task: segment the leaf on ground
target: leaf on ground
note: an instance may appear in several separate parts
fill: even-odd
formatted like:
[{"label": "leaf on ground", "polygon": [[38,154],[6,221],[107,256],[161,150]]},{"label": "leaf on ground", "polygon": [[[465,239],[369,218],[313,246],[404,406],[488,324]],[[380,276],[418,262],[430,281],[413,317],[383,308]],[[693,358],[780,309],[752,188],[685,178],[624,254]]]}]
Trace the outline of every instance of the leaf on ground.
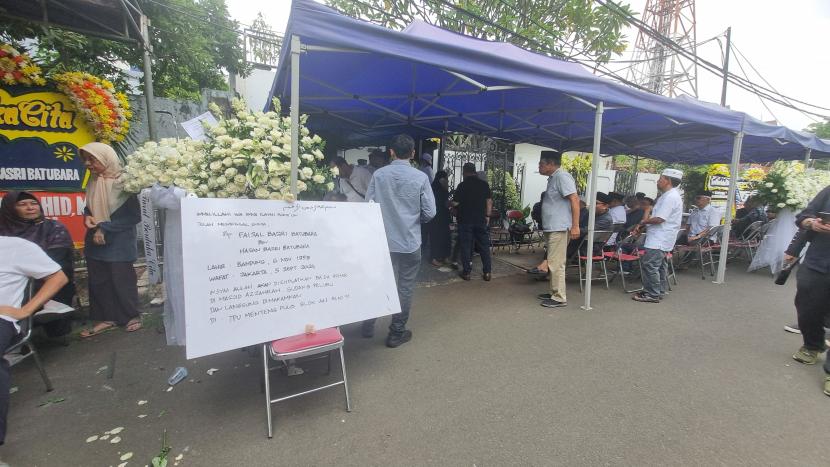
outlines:
[{"label": "leaf on ground", "polygon": [[13,394],[17,392],[18,391],[18,387],[16,386],[12,387],[11,387],[9,391],[9,394]]},{"label": "leaf on ground", "polygon": [[215,373],[219,371],[220,370],[215,368],[211,368],[207,370],[206,373],[211,376]]},{"label": "leaf on ground", "polygon": [[107,440],[111,437],[109,436],[111,435],[107,434],[102,436],[98,439],[101,440]]},{"label": "leaf on ground", "polygon": [[173,459],[176,461],[181,461],[183,458],[184,457],[183,454],[180,454]]},{"label": "leaf on ground", "polygon": [[65,398],[57,397],[59,398],[51,398],[46,401],[39,404],[38,407],[42,407],[50,405],[59,403],[65,401]]},{"label": "leaf on ground", "polygon": [[148,415],[144,414],[140,414],[139,416],[138,414],[138,418],[144,418]]}]

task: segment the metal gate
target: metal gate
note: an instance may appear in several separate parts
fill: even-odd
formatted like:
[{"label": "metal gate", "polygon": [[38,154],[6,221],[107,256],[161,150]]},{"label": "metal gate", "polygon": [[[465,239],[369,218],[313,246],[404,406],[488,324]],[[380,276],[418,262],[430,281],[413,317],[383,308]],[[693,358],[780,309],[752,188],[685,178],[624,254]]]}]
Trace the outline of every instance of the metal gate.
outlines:
[{"label": "metal gate", "polygon": [[506,210],[507,174],[513,174],[514,156],[514,145],[506,142],[497,140],[480,135],[470,135],[455,134],[444,136],[442,168],[447,172],[450,189],[454,189],[463,180],[462,169],[463,165],[468,162],[474,163],[478,172],[485,172],[493,194],[494,208],[503,214]]}]

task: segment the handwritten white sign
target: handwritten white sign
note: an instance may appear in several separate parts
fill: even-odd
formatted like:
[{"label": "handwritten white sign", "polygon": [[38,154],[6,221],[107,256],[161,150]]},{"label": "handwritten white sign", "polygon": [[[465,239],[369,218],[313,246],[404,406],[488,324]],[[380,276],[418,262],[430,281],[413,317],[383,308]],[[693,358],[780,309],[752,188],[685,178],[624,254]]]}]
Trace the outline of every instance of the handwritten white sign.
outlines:
[{"label": "handwritten white sign", "polygon": [[144,247],[146,268],[148,273],[148,280],[150,284],[158,284],[161,280],[161,270],[159,264],[157,250],[156,227],[155,223],[154,208],[151,198],[150,189],[145,189],[140,192],[139,197],[141,217],[141,238]]},{"label": "handwritten white sign", "polygon": [[181,202],[185,302],[186,354],[189,359],[304,333],[308,324],[321,329],[401,312],[379,206],[373,203],[287,202],[282,201],[186,198]]},{"label": "handwritten white sign", "polygon": [[194,140],[204,140],[205,138],[203,121],[210,127],[214,126],[218,123],[212,113],[208,111],[190,120],[181,123],[182,127],[189,137],[190,137]]}]

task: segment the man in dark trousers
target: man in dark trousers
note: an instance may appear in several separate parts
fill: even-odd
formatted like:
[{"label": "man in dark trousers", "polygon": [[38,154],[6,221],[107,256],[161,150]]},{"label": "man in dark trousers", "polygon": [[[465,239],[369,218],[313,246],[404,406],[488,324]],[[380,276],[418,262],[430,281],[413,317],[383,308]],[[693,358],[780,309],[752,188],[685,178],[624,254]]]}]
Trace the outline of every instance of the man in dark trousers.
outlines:
[{"label": "man in dark trousers", "polygon": [[[399,135],[394,137],[389,147],[392,163],[375,171],[367,188],[366,200],[380,204],[381,211],[401,306],[401,312],[393,316],[386,341],[387,347],[394,348],[412,340],[412,332],[405,328],[409,318],[414,288],[421,262],[421,224],[429,222],[436,214],[435,200],[428,177],[422,172],[412,167],[409,160],[414,156],[415,141],[408,135]],[[374,336],[374,319],[364,321],[362,328],[362,335],[367,338]]]},{"label": "man in dark trousers", "polygon": [[474,242],[479,244],[483,269],[482,277],[486,281],[490,281],[492,264],[490,249],[490,239],[487,225],[492,207],[492,194],[488,183],[478,177],[475,165],[471,163],[465,163],[463,167],[463,175],[464,179],[458,186],[453,197],[453,204],[457,209],[459,240],[461,250],[462,270],[459,274],[462,279],[470,280],[472,266],[471,261]]},{"label": "man in dark trousers", "polygon": [[[797,217],[796,224],[807,233],[805,239],[811,243],[797,272],[797,290],[795,301],[798,318],[798,326],[803,336],[803,346],[792,356],[796,361],[809,365],[816,364],[819,353],[826,351],[824,325],[825,319],[830,313],[830,185],[819,193]],[[798,257],[806,241],[794,241],[786,253],[786,260],[793,261]],[[824,368],[826,374],[823,392],[830,397],[830,362],[825,361]]]}]

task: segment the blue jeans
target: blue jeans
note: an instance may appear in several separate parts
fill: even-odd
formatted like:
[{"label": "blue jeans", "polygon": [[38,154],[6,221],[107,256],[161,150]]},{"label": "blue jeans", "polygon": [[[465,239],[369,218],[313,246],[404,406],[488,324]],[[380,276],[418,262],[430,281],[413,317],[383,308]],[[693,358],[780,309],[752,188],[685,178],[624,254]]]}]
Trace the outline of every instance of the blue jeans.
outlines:
[{"label": "blue jeans", "polygon": [[666,292],[668,287],[666,265],[666,253],[658,249],[650,249],[646,248],[645,253],[641,258],[643,273],[642,281],[644,289],[644,293],[650,297],[660,299]]},{"label": "blue jeans", "polygon": [[489,233],[486,224],[462,224],[458,224],[459,234],[459,240],[461,252],[462,268],[464,273],[469,273],[472,268],[472,255],[474,242],[479,245],[484,274],[485,273],[490,273],[492,268]]},{"label": "blue jeans", "polygon": [[[402,253],[390,252],[391,260],[396,281],[397,288],[401,309],[400,313],[393,315],[389,328],[390,334],[401,334],[405,329],[410,315],[413,293],[421,263],[421,248],[411,253]],[[370,319],[363,322],[364,328],[373,328],[376,319]]]}]

